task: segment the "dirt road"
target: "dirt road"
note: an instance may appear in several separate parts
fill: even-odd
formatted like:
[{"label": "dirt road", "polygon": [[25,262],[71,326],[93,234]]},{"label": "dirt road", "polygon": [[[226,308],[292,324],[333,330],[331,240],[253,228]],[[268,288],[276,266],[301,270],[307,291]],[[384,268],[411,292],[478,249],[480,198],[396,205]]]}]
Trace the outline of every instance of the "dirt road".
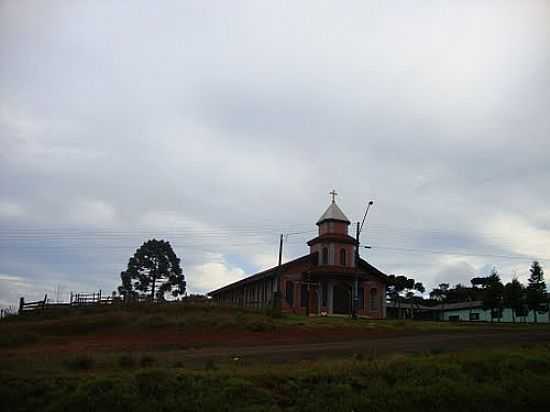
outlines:
[{"label": "dirt road", "polygon": [[344,355],[360,354],[377,357],[394,353],[407,353],[450,352],[468,349],[485,348],[510,345],[550,343],[550,331],[538,331],[490,331],[486,333],[434,334],[428,333],[412,336],[376,337],[367,339],[363,338],[352,339],[345,341],[283,345],[246,346],[225,348],[221,347],[214,347],[183,350],[178,353],[178,358],[185,362],[194,363],[201,363],[211,360],[229,360],[235,357],[242,359],[262,359],[274,362],[283,362],[295,360],[308,360],[327,357],[338,357]]}]

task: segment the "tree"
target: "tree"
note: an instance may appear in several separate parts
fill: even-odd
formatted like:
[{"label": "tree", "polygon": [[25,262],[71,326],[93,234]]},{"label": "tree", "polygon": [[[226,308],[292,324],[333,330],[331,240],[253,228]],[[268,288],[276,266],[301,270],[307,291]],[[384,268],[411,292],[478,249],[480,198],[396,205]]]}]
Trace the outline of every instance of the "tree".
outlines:
[{"label": "tree", "polygon": [[418,306],[417,296],[415,296],[416,292],[421,293],[421,294],[425,292],[425,288],[421,282],[415,282],[414,279],[409,279],[407,286],[405,289],[405,297],[409,300],[410,306],[410,311],[411,319],[414,319],[414,307],[415,299]]},{"label": "tree", "polygon": [[481,300],[481,296],[480,289],[473,287],[468,287],[463,285],[459,283],[455,285],[455,287],[448,290],[446,302],[449,303],[458,303],[462,302],[471,301]]},{"label": "tree", "polygon": [[530,268],[530,276],[528,280],[528,285],[526,289],[526,298],[528,309],[534,311],[534,320],[537,324],[537,312],[542,311],[546,311],[549,309],[544,305],[546,302],[546,285],[544,281],[544,272],[538,261],[534,261]]},{"label": "tree", "polygon": [[120,295],[126,298],[147,297],[153,299],[164,300],[166,292],[170,294],[175,297],[185,294],[186,289],[186,282],[180,264],[180,260],[174,252],[169,242],[162,240],[151,239],[147,241],[135,252],[134,256],[129,259],[128,266],[126,271],[121,272],[122,285],[118,288]]},{"label": "tree", "polygon": [[[502,309],[504,288],[497,271],[496,268],[493,268],[490,275],[484,278],[480,283],[483,287],[485,292],[482,302],[482,306],[485,310],[490,309],[491,313],[491,322],[493,321],[494,315],[495,310],[499,310],[499,315]],[[472,279],[472,283],[474,284],[474,279]],[[501,315],[500,314],[499,318],[500,319]]]},{"label": "tree", "polygon": [[403,275],[388,275],[388,283],[386,289],[387,296],[389,297],[392,302],[397,304],[398,318],[401,318],[401,294],[406,290],[413,290],[415,287],[415,280],[407,277]]},{"label": "tree", "polygon": [[433,299],[437,301],[442,305],[442,309],[441,314],[443,314],[444,305],[447,299],[449,288],[449,283],[439,283],[438,288],[434,288],[430,293],[430,298]]},{"label": "tree", "polygon": [[515,324],[516,318],[516,314],[522,313],[523,309],[525,289],[523,285],[519,282],[517,278],[513,278],[511,282],[507,283],[504,287],[504,292],[503,301],[505,306],[511,308],[513,321]]}]

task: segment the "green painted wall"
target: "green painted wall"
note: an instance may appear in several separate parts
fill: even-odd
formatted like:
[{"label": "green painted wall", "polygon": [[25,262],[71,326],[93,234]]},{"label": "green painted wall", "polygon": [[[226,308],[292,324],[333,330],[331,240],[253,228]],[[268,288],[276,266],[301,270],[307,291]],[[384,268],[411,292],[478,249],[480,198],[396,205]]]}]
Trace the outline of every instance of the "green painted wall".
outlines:
[{"label": "green painted wall", "polygon": [[[485,321],[487,322],[491,321],[490,310],[484,310],[481,308],[474,308],[472,309],[450,310],[445,310],[443,313],[443,320],[450,320],[451,317],[458,316],[460,321],[470,321],[470,313],[475,314],[475,313],[479,314],[479,322]],[[498,319],[496,318],[492,320],[495,322],[513,322],[512,310],[508,308],[503,309],[502,318]],[[537,313],[537,323],[550,323],[549,312],[543,313]],[[532,310],[527,317],[516,317],[516,322],[526,322],[530,323],[534,322],[534,314]]]}]

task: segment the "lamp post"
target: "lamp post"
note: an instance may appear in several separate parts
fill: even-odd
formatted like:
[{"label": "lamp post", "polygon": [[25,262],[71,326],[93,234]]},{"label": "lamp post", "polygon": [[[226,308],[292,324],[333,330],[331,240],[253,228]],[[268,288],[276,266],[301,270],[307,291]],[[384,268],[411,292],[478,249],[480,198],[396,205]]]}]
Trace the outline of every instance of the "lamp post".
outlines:
[{"label": "lamp post", "polygon": [[371,200],[368,204],[363,219],[361,223],[357,222],[356,231],[356,237],[355,260],[355,275],[353,291],[352,314],[352,319],[357,319],[357,311],[359,299],[358,294],[358,276],[360,257],[359,253],[360,243],[360,235],[366,220],[367,215],[374,202]]}]

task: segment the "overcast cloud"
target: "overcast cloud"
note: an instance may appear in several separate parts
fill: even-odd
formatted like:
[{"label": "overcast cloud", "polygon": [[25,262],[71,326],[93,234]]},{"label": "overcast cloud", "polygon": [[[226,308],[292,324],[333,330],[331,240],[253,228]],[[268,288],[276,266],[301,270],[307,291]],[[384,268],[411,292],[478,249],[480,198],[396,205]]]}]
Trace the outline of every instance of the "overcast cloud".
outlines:
[{"label": "overcast cloud", "polygon": [[331,2],[39,1],[3,0],[0,11],[0,305],[15,304],[20,296],[35,297],[96,289],[115,290],[130,255],[147,239],[155,235],[171,241],[183,264],[190,291],[202,293],[276,263],[279,232],[307,232],[287,237],[285,260],[307,253],[306,241],[315,235],[315,221],[328,205],[330,189],[339,191],[338,203],[352,221],[359,220],[369,199],[375,201],[363,241],[374,246],[362,255],[386,273],[407,273],[431,287],[440,282],[462,283],[496,265],[505,281],[516,274],[524,281],[531,260],[536,257],[550,268],[550,43],[550,3],[546,1],[383,1]]}]

